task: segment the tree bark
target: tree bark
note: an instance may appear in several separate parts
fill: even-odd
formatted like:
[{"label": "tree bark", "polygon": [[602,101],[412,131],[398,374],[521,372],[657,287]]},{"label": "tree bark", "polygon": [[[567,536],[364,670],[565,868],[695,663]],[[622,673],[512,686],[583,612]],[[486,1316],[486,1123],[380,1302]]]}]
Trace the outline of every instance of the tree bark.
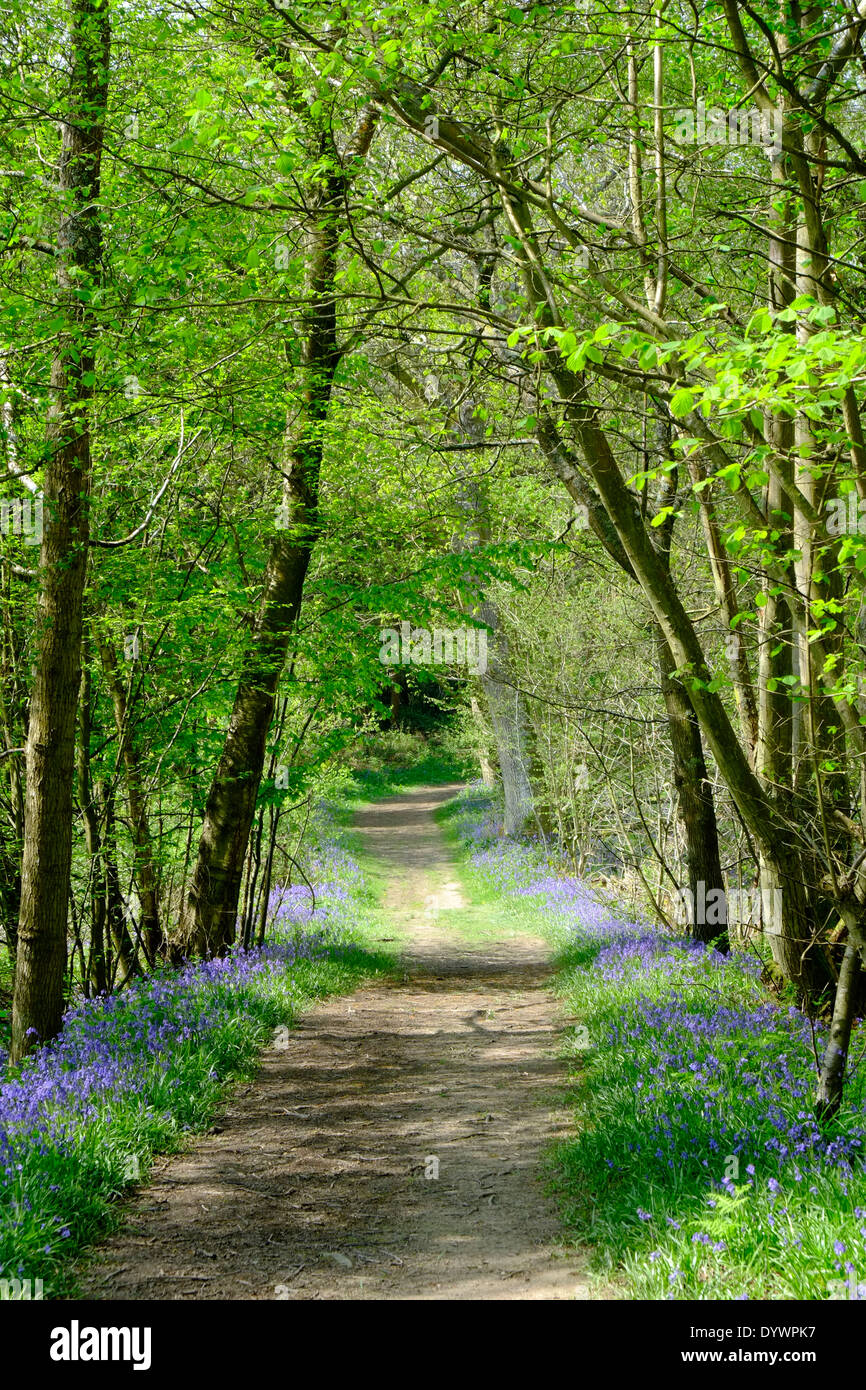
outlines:
[{"label": "tree bark", "polygon": [[89,958],[89,976],[91,986],[97,994],[105,992],[108,986],[108,975],[106,945],[107,897],[100,829],[100,819],[92,782],[90,760],[90,741],[92,722],[91,689],[90,672],[85,664],[82,673],[80,704],[80,725],[78,751],[78,795],[84,824],[85,842],[90,861],[91,932]]},{"label": "tree bark", "polygon": [[852,1026],[858,994],[857,984],[861,968],[860,951],[850,940],[844,953],[837,986],[830,1032],[821,1068],[816,1098],[816,1113],[819,1120],[829,1120],[838,1112],[843,1095],[845,1070]]},{"label": "tree bark", "polygon": [[495,787],[495,773],[489,757],[487,745],[487,732],[482,711],[477,698],[473,693],[470,698],[470,707],[475,731],[476,745],[476,750],[482,781],[486,787],[491,788]]},{"label": "tree bark", "polygon": [[243,663],[222,755],[208,796],[197,855],[174,956],[196,954],[207,957],[224,953],[235,939],[238,904],[244,863],[279,685],[301,603],[305,579],[319,530],[318,500],[325,431],[333,383],[341,355],[337,340],[336,281],[342,212],[353,165],[367,153],[375,129],[376,111],[364,111],[346,156],[341,160],[327,131],[320,138],[320,160],[328,169],[321,177],[313,207],[307,259],[307,298],[302,333],[303,407],[299,423],[289,425],[284,448],[283,528],[275,533],[271,543],[259,610]]},{"label": "tree bark", "polygon": [[125,985],[128,980],[141,973],[136,946],[129,932],[125,916],[116,857],[114,804],[114,791],[106,781],[100,781],[96,789],[101,809],[101,819],[103,827],[102,841],[107,923],[115,954],[114,963],[109,982],[112,988]]},{"label": "tree bark", "polygon": [[[686,844],[686,860],[692,904],[705,900],[712,890],[724,889],[714,797],[708,777],[700,727],[682,682],[675,679],[676,664],[659,623],[654,621],[658,668],[666,711],[673,763],[675,791]],[[564,443],[546,407],[539,408],[535,433],[552,474],[562,482],[571,497],[584,509],[588,525],[611,558],[632,581],[637,578],[612,521],[593,488],[582,475],[578,461]],[[690,928],[699,940],[715,940],[722,951],[728,950],[728,935],[715,924],[690,923]],[[667,551],[669,536],[658,544],[664,563],[669,566]],[[697,886],[704,882],[703,897]]]},{"label": "tree bark", "polygon": [[99,216],[100,170],[108,86],[110,35],[108,0],[72,0],[70,26],[71,71],[58,173],[61,213],[57,242],[58,289],[66,320],[50,373],[52,401],[44,475],[44,519],[39,571],[41,584],[26,754],[25,836],[11,1052],[13,1062],[59,1031],[63,1014],[71,863],[76,712],[81,674],[82,609],[88,549],[91,464],[89,416],[95,358],[96,325],[90,305],[101,267],[101,234]]},{"label": "tree bark", "polygon": [[123,767],[133,848],[133,869],[141,910],[140,931],[145,954],[149,965],[153,965],[161,951],[163,939],[160,921],[159,886],[139,759],[133,742],[127,691],[120,676],[114,647],[106,640],[100,640],[99,647],[103,668],[111,699],[119,745],[118,756]]},{"label": "tree bark", "polygon": [[517,838],[522,834],[533,814],[534,799],[529,774],[529,758],[526,715],[521,692],[510,683],[507,640],[499,622],[497,610],[490,600],[483,600],[475,615],[488,627],[488,670],[478,676],[486,698],[496,749],[504,796],[504,829],[506,837]]},{"label": "tree bark", "polygon": [[[587,393],[584,377],[568,368],[555,348],[544,349],[547,368],[560,394],[566,416],[595,489],[615,529],[624,553],[648,600],[679,671],[688,673],[685,682],[692,708],[740,812],[757,842],[775,888],[782,892],[779,934],[791,937],[784,959],[792,981],[804,992],[811,987],[814,962],[805,949],[811,939],[808,897],[805,881],[806,856],[797,838],[795,821],[786,817],[756,776],[730,722],[725,707],[712,686],[712,674],[696,632],[665,564],[652,542]],[[545,276],[528,206],[502,182],[500,186],[503,205],[514,236],[522,248],[521,267],[529,303],[540,329],[559,322],[552,291]],[[814,882],[822,877],[815,859],[808,865]]]},{"label": "tree bark", "polygon": [[24,801],[19,756],[26,737],[26,722],[22,685],[18,672],[21,656],[20,639],[16,630],[12,607],[11,584],[11,568],[5,559],[0,567],[3,590],[3,613],[0,637],[0,733],[5,754],[4,762],[9,781],[9,820],[0,833],[0,908],[7,947],[14,967],[17,950],[17,923],[20,911],[21,883],[21,862],[23,843]]},{"label": "tree bark", "polygon": [[[667,642],[658,624],[654,623],[658,664],[662,694],[666,710],[673,763],[673,777],[679,813],[683,826],[686,850],[686,864],[692,905],[707,901],[711,892],[725,888],[721,865],[718,831],[712,787],[709,781],[699,725],[685,689],[674,673],[676,668]],[[690,934],[699,940],[715,943],[717,949],[726,952],[729,948],[728,930],[717,923],[702,923],[695,919],[689,926]]]}]

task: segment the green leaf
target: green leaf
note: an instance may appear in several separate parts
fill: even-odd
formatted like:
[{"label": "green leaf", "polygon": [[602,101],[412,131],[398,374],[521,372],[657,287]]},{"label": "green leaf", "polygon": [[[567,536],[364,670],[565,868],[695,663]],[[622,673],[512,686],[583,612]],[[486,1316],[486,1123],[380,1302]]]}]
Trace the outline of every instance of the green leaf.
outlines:
[{"label": "green leaf", "polygon": [[672,396],[670,402],[670,409],[675,418],[681,418],[691,413],[694,408],[694,393],[689,388],[679,388]]}]

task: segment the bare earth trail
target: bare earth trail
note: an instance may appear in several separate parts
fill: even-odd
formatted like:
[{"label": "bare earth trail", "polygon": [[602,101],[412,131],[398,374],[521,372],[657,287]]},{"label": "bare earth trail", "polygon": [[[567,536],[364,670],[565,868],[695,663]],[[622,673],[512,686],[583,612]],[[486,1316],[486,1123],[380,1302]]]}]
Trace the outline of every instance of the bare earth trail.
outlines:
[{"label": "bare earth trail", "polygon": [[129,1202],[127,1226],[101,1248],[81,1277],[82,1296],[93,1299],[569,1299],[589,1297],[581,1257],[560,1251],[557,1208],[544,1193],[540,1161],[550,1140],[567,1132],[564,1065],[557,1059],[557,1008],[545,984],[551,973],[544,941],[504,930],[499,940],[476,940],[448,927],[448,918],[465,907],[448,850],[431,813],[457,789],[442,786],[396,796],[361,812],[356,821],[388,875],[383,918],[405,940],[403,980],[380,981],[349,996],[325,1000],[302,1017],[286,1049],[268,1051],[255,1082],[236,1091],[210,1133],[195,1140],[188,1153],[163,1160],[152,1181]]}]

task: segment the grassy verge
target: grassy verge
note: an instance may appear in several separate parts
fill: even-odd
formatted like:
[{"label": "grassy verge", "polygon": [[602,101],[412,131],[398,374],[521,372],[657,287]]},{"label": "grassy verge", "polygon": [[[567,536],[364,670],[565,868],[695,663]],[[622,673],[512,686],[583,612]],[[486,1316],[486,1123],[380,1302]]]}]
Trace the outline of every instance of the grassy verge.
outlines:
[{"label": "grassy verge", "polygon": [[580,1021],[566,1033],[577,1103],[574,1137],[557,1148],[551,1172],[569,1234],[594,1248],[598,1275],[619,1274],[627,1297],[649,1299],[866,1299],[866,1079],[863,1062],[866,1028],[856,1030],[845,1110],[823,1131],[812,1114],[815,1063],[810,1023],[796,1010],[769,999],[759,980],[760,964],[744,953],[725,958],[699,944],[667,936],[649,922],[627,921],[534,850],[497,841],[486,802],[471,792],[441,815],[462,841],[469,872],[509,905],[516,921],[551,938],[558,950],[559,987],[569,1015]]},{"label": "grassy verge", "polygon": [[277,1032],[276,1046],[285,1045],[285,1030],[315,999],[355,989],[364,979],[393,970],[394,958],[376,945],[377,924],[357,864],[342,850],[326,866],[336,877],[317,885],[318,906],[312,912],[308,894],[294,890],[276,904],[274,941],[265,947],[224,960],[159,971],[121,995],[86,1001],[70,1012],[60,1039],[32,1056],[0,1085],[0,1299],[22,1296],[15,1280],[41,1281],[44,1298],[71,1293],[73,1259],[114,1225],[117,1195],[145,1178],[154,1154],[174,1151],[211,1120],[229,1085],[255,1074],[261,1049]]}]

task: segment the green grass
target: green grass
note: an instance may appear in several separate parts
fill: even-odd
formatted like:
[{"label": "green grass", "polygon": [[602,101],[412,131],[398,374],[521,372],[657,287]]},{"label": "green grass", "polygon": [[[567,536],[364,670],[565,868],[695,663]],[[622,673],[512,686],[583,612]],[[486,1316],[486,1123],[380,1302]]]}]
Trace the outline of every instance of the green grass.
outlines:
[{"label": "green grass", "polygon": [[486,876],[472,866],[471,849],[461,830],[461,822],[466,813],[466,801],[456,799],[439,806],[433,813],[454,860],[451,876],[460,882],[467,907],[448,911],[448,924],[460,932],[468,941],[478,943],[505,940],[524,933],[546,939],[552,946],[554,964],[559,941],[558,935],[540,918],[536,907],[510,898]]},{"label": "green grass", "polygon": [[466,781],[477,776],[477,762],[449,738],[421,737],[416,734],[395,732],[382,734],[365,739],[363,746],[364,765],[351,770],[349,783],[341,792],[341,805],[337,814],[347,823],[359,806],[416,787]]},{"label": "green grass", "polygon": [[[575,1137],[558,1148],[553,1169],[566,1223],[574,1238],[594,1244],[598,1271],[622,1270],[631,1297],[691,1299],[826,1299],[851,1274],[855,1283],[866,1281],[866,1178],[861,1165],[850,1172],[791,1154],[784,1159],[773,1146],[809,1104],[785,1093],[784,1077],[789,1058],[794,1078],[809,1077],[808,1059],[780,1021],[754,1038],[718,1035],[694,1042],[695,1066],[722,1061],[712,1086],[693,1083],[688,1070],[663,1072],[656,1092],[651,1075],[664,1049],[652,1027],[623,1038],[622,1025],[646,1018],[646,1002],[668,1010],[675,986],[681,1012],[712,1020],[718,976],[687,960],[672,978],[650,970],[636,971],[621,982],[599,981],[594,969],[596,950],[587,942],[570,949],[559,987],[568,1010],[581,1019],[595,1045],[573,1050],[572,1065],[578,1088]],[[749,1011],[761,1006],[766,998],[759,984],[728,969],[724,974],[724,1005]],[[834,1129],[840,1137],[862,1120],[862,1084],[853,1083],[847,1110]],[[676,1111],[684,1142],[673,1145],[658,1134],[656,1122],[664,1110]],[[751,1133],[746,1148],[733,1155],[729,1136],[739,1130]],[[770,1099],[755,1107],[756,1085],[764,1081]],[[719,1185],[727,1172],[731,1180],[725,1192]],[[621,1037],[607,1042],[617,1025]]]}]

